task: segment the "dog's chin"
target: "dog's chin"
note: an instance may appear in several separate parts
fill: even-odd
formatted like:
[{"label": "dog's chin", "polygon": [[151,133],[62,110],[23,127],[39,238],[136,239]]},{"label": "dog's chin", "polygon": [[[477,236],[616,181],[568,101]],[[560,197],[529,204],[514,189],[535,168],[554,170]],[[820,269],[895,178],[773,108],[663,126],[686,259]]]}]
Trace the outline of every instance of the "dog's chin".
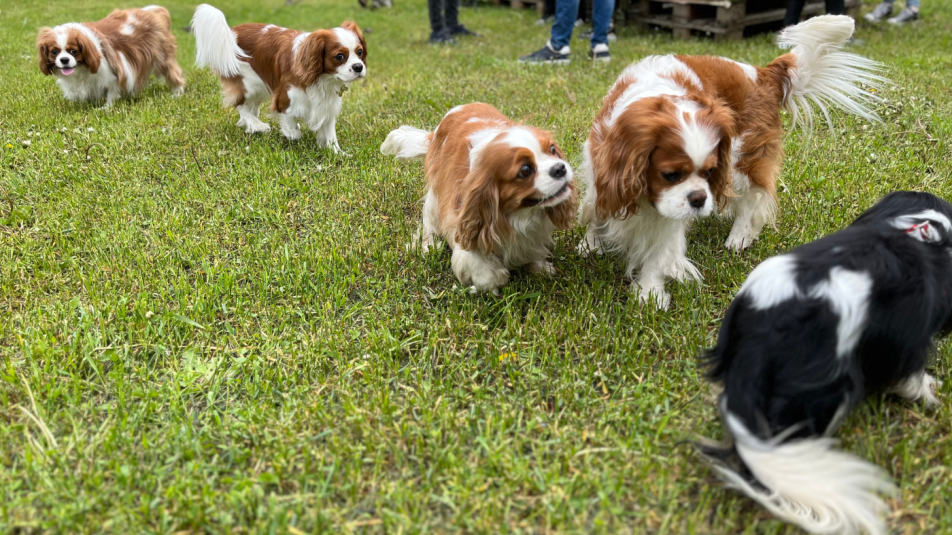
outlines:
[{"label": "dog's chin", "polygon": [[571,194],[571,189],[570,185],[567,181],[561,189],[551,195],[546,197],[526,199],[523,203],[525,207],[529,207],[546,208],[555,206],[567,200]]}]

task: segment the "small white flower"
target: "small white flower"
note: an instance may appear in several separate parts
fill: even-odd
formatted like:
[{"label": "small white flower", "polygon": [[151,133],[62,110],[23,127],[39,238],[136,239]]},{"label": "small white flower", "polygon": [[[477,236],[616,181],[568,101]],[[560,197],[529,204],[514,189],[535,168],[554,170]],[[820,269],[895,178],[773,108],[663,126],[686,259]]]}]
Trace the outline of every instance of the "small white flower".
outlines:
[{"label": "small white flower", "polygon": [[95,129],[92,127],[88,127],[87,130],[87,132],[95,132]]},{"label": "small white flower", "polygon": [[21,143],[23,147],[30,147],[32,142],[29,140],[22,140]]}]

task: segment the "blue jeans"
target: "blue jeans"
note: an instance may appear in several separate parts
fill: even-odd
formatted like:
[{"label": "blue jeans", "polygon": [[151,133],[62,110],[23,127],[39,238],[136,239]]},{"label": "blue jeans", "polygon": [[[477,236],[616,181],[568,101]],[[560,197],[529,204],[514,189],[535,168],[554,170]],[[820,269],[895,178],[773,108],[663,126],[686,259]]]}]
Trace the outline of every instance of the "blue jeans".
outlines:
[{"label": "blue jeans", "polygon": [[[552,29],[550,42],[553,49],[558,50],[565,46],[569,45],[575,21],[578,17],[579,7],[579,0],[557,0],[555,20]],[[591,41],[592,48],[598,44],[608,44],[607,36],[614,7],[615,0],[593,0],[593,33]]]},{"label": "blue jeans", "polygon": [[[920,0],[906,0],[906,7],[919,9],[920,5]],[[884,0],[887,3],[892,4],[896,1],[894,0]]]}]

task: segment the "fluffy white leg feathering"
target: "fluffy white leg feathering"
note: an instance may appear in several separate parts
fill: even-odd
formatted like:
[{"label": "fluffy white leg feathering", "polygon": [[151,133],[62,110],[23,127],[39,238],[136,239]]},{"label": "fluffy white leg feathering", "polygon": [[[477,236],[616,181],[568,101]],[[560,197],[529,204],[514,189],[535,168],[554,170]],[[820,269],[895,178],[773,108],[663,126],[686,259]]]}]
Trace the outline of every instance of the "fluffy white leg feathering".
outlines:
[{"label": "fluffy white leg feathering", "polygon": [[404,125],[397,129],[390,132],[380,149],[382,154],[395,156],[399,160],[403,161],[421,158],[425,157],[430,141],[430,135],[427,131]]},{"label": "fluffy white leg feathering", "polygon": [[872,535],[885,535],[887,531],[881,517],[889,509],[879,495],[896,493],[896,489],[882,469],[852,455],[832,449],[836,441],[828,438],[803,439],[782,443],[777,439],[763,441],[749,432],[742,422],[732,414],[727,413],[726,422],[734,438],[737,452],[747,467],[763,488],[757,488],[743,477],[723,466],[715,465],[715,469],[728,485],[738,489],[762,505],[778,518],[797,525],[810,533],[846,535],[865,533]]},{"label": "fluffy white leg feathering", "polygon": [[236,36],[229,26],[223,13],[219,10],[207,4],[201,4],[196,10],[191,23],[196,41],[196,65],[200,67],[207,66],[221,76],[236,76],[240,74],[240,63],[238,58],[249,56],[238,46]]},{"label": "fluffy white leg feathering", "polygon": [[837,106],[847,112],[874,122],[882,122],[877,114],[870,108],[870,103],[880,99],[861,86],[879,87],[888,80],[879,74],[883,68],[881,63],[841,50],[854,32],[854,22],[851,17],[843,15],[825,15],[812,18],[782,31],[778,38],[778,45],[782,48],[789,48],[796,57],[797,69],[789,71],[790,85],[786,92],[784,107],[792,115],[794,127],[801,122],[806,132],[810,131],[813,121],[813,104],[819,109],[829,124],[831,124],[827,105]]}]

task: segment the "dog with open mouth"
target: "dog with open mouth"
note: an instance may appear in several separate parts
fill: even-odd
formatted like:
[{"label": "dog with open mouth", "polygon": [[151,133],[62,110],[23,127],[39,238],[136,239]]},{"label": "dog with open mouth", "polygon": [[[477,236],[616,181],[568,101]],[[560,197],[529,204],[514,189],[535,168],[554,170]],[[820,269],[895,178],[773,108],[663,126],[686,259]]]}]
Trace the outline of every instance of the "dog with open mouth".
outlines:
[{"label": "dog with open mouth", "polygon": [[391,132],[381,147],[381,152],[404,160],[424,158],[428,191],[425,197],[421,229],[411,245],[426,251],[442,238],[453,248],[452,268],[459,281],[477,291],[490,291],[495,293],[508,282],[510,269],[527,265],[532,273],[554,274],[554,267],[548,260],[554,230],[571,228],[577,207],[577,193],[572,170],[550,132],[514,123],[494,107],[480,102],[452,108],[432,133],[405,125]]},{"label": "dog with open mouth", "polygon": [[95,101],[105,99],[105,107],[109,107],[123,95],[136,95],[147,86],[153,73],[165,78],[174,96],[182,95],[185,84],[181,69],[176,60],[177,43],[171,32],[171,20],[168,10],[159,6],[148,6],[141,9],[116,10],[100,21],[81,23],[67,23],[51,28],[40,29],[37,40],[39,66],[44,75],[54,75],[67,100],[75,101]]}]

